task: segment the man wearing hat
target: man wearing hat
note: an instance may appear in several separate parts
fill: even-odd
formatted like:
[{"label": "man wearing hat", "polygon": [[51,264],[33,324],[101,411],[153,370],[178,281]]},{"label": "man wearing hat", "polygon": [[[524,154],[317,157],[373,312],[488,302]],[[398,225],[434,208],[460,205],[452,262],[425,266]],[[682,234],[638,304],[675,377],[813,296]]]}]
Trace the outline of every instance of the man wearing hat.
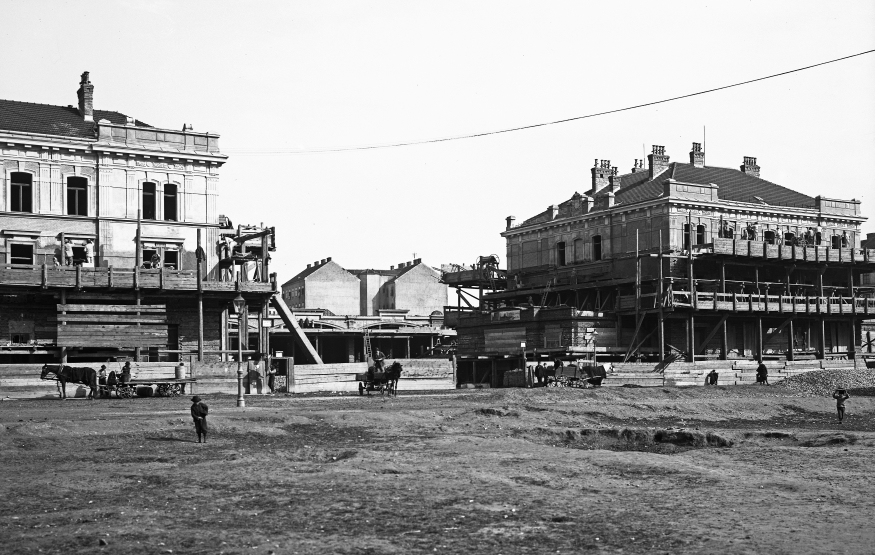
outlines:
[{"label": "man wearing hat", "polygon": [[199,396],[194,396],[192,399],[191,414],[194,421],[195,429],[198,436],[198,442],[206,443],[208,430],[206,419],[208,412],[208,406],[203,402]]}]

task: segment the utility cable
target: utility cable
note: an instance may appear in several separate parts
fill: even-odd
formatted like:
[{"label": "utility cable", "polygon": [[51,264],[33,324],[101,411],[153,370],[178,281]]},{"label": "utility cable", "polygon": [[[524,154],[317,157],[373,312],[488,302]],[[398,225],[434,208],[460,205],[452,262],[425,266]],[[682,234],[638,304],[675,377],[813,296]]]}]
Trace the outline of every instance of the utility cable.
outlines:
[{"label": "utility cable", "polygon": [[229,150],[224,152],[237,156],[299,154],[309,154],[354,151],[382,149],[436,143],[483,137],[548,126],[627,111],[670,102],[736,87],[787,75],[873,53],[875,49],[866,51],[786,71],[701,91],[616,109],[551,121],[491,131],[454,136],[442,138],[401,142],[385,144],[305,150]]}]

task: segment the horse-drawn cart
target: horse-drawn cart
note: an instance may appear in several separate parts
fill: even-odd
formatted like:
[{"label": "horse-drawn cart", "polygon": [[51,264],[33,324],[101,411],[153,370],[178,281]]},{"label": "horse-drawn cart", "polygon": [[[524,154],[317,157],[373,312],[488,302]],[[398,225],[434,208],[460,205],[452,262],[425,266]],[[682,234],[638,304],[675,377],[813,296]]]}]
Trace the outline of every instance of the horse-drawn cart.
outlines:
[{"label": "horse-drawn cart", "polygon": [[123,383],[120,380],[110,386],[109,379],[106,386],[100,386],[101,393],[105,392],[105,396],[111,397],[113,392],[120,398],[132,398],[138,395],[139,388],[151,388],[154,386],[154,396],[167,397],[186,395],[186,385],[196,383],[196,380],[192,378],[178,379],[169,379],[160,379],[130,380]]},{"label": "horse-drawn cart", "polygon": [[373,367],[370,367],[367,373],[356,373],[356,379],[359,383],[358,386],[359,394],[363,396],[366,391],[369,396],[371,391],[378,391],[382,394],[387,393],[391,395],[397,395],[397,386],[403,366],[397,361],[384,370],[378,371]]},{"label": "horse-drawn cart", "polygon": [[585,365],[579,367],[575,364],[571,364],[555,368],[551,370],[547,370],[547,377],[546,381],[548,387],[570,387],[577,388],[600,387],[607,374],[603,366]]},{"label": "horse-drawn cart", "polygon": [[395,381],[390,379],[387,372],[368,372],[356,374],[356,380],[359,381],[358,388],[360,396],[367,392],[369,396],[371,391],[378,391],[382,394],[386,393],[393,394],[395,391]]}]

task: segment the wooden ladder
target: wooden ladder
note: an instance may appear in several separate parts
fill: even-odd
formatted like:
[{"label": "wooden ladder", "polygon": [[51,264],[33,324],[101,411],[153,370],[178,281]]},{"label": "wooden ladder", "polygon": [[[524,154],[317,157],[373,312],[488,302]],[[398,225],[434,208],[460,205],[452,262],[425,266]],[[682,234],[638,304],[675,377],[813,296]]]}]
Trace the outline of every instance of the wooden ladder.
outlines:
[{"label": "wooden ladder", "polygon": [[372,358],[372,353],[370,337],[368,328],[366,329],[364,335],[364,348],[365,362],[369,362]]},{"label": "wooden ladder", "polygon": [[539,307],[545,307],[546,300],[551,288],[553,283],[553,279],[551,277],[551,279],[544,291]]}]

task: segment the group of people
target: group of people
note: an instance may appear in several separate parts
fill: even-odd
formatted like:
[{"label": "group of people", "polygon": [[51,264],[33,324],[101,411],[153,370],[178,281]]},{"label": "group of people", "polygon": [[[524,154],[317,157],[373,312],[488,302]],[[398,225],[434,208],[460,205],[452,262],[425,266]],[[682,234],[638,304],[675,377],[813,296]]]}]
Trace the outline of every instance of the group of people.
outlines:
[{"label": "group of people", "polygon": [[[74,251],[74,245],[71,239],[65,238],[63,246],[63,252],[62,254],[64,266],[70,266],[86,264],[93,264],[94,260],[94,245],[92,239],[87,239],[84,246],[84,258],[76,259]],[[60,260],[57,255],[54,258],[54,262],[56,266],[62,265]]]},{"label": "group of people", "polygon": [[120,384],[124,385],[131,380],[131,369],[130,362],[126,362],[123,367],[120,373],[116,374],[114,370],[107,374],[107,369],[106,365],[101,365],[98,374],[98,393],[100,396],[109,397],[110,393],[110,388]]}]

